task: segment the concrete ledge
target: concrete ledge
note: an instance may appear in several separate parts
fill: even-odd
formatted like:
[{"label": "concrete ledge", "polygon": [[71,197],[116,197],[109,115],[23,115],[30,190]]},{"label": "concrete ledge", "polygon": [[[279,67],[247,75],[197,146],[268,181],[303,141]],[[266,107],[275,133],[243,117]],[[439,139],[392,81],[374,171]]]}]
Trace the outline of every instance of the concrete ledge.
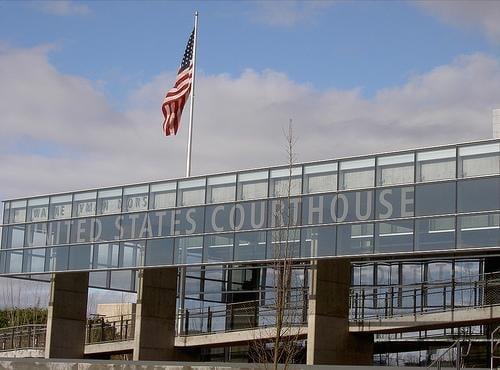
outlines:
[{"label": "concrete ledge", "polygon": [[134,342],[132,339],[127,341],[105,342],[101,343],[91,344],[86,344],[84,352],[85,355],[105,354],[115,354],[119,353],[130,352],[133,350]]}]

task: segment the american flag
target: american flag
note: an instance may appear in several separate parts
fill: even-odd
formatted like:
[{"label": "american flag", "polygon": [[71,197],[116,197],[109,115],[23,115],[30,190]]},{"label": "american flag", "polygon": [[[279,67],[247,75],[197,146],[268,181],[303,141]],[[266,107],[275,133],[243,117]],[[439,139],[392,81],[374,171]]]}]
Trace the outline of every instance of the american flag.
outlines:
[{"label": "american flag", "polygon": [[194,29],[187,44],[174,86],[167,93],[162,106],[163,115],[164,115],[163,129],[165,136],[174,135],[177,133],[180,122],[183,109],[191,91],[193,72],[193,57]]}]

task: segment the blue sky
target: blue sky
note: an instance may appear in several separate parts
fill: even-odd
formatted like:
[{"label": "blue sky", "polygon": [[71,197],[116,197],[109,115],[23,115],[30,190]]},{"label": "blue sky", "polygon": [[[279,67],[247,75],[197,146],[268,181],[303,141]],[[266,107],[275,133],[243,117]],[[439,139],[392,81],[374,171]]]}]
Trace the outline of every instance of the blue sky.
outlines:
[{"label": "blue sky", "polygon": [[44,8],[38,2],[2,2],[0,10],[0,39],[15,47],[32,47],[42,44],[53,44],[57,48],[50,53],[50,60],[61,72],[82,76],[97,83],[118,107],[122,107],[128,93],[165,70],[176,70],[192,25],[192,15],[195,9],[200,11],[199,52],[199,72],[209,74],[227,73],[234,76],[249,68],[259,71],[269,69],[282,72],[297,82],[309,84],[319,89],[338,88],[342,89],[361,88],[364,96],[372,96],[378,89],[401,84],[411,75],[424,72],[435,66],[448,63],[458,55],[481,52],[499,57],[500,45],[487,38],[479,27],[462,27],[448,24],[413,2],[396,1],[376,2],[363,1],[320,3],[277,2],[272,5],[260,2],[130,1],[75,2],[85,10],[62,15]]},{"label": "blue sky", "polygon": [[480,139],[491,138],[491,109],[500,107],[500,1],[201,1],[0,1],[0,199],[4,198],[183,176],[187,133],[187,111],[177,137],[164,138],[161,133],[161,101],[173,81],[192,26],[194,10],[200,11],[197,88],[193,150],[193,174],[198,174],[278,164],[286,160],[281,146],[282,128],[292,117],[298,139],[297,157],[302,161]]}]

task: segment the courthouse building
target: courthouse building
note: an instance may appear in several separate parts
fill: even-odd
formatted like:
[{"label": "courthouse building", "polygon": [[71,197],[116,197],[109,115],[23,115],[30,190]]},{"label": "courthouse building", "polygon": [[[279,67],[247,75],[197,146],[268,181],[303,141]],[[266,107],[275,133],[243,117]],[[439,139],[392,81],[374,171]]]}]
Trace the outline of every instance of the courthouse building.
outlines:
[{"label": "courthouse building", "polygon": [[[303,327],[298,345],[303,347],[302,361],[313,364],[368,364],[385,361],[384,355],[396,350],[381,344],[383,330],[370,332],[365,326],[352,326],[367,318],[430,312],[438,306],[444,310],[490,305],[500,302],[486,296],[491,286],[477,289],[477,285],[499,270],[500,232],[500,139],[488,140],[297,164],[192,177],[7,200],[3,202],[3,219],[0,255],[0,276],[50,281],[51,293],[45,350],[46,357],[76,358],[85,356],[87,297],[89,287],[138,292],[131,352],[135,359],[165,360],[179,359],[247,361],[251,339],[179,349],[175,338],[195,335],[214,333],[245,331],[253,327],[268,326],[271,315],[265,308],[273,293],[273,263],[282,245],[286,244],[294,265],[292,285],[303,311],[296,324]],[[442,325],[415,327],[417,348],[423,348],[422,330],[457,335]],[[448,325],[475,331],[490,327],[495,318]],[[476,285],[465,293],[458,287],[458,281]],[[224,312],[223,316],[211,316],[209,312]],[[398,328],[389,332],[397,339]],[[442,282],[453,282],[443,288]]]}]

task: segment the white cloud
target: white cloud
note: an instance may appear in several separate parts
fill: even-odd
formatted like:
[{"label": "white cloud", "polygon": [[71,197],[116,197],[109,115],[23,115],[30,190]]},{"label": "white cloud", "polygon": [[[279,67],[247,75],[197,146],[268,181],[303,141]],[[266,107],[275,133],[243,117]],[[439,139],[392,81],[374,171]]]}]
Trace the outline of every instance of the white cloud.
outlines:
[{"label": "white cloud", "polygon": [[431,14],[451,24],[469,27],[478,27],[482,31],[492,40],[497,43],[500,43],[500,2],[491,0],[455,1],[435,0],[437,1],[417,1],[415,4],[424,9]]},{"label": "white cloud", "polygon": [[67,0],[45,0],[41,1],[36,1],[32,3],[37,8],[46,13],[59,16],[78,15],[87,15],[91,13],[90,8],[85,4],[79,3],[75,1]]},{"label": "white cloud", "polygon": [[333,5],[335,1],[331,0],[311,0],[307,1],[299,0],[294,0],[272,1],[263,0],[254,2],[254,11],[251,15],[254,20],[267,25],[279,27],[290,27],[298,24],[309,23],[313,21],[317,17],[321,15],[324,9]]},{"label": "white cloud", "polygon": [[[499,103],[500,61],[487,56],[477,54],[460,57],[451,64],[438,67],[422,75],[413,77],[404,85],[381,90],[371,99],[366,99],[356,90],[339,90],[319,91],[310,86],[297,83],[277,71],[246,71],[236,78],[225,75],[198,75],[193,150],[193,173],[197,174],[285,163],[282,129],[292,117],[299,140],[296,149],[302,161],[485,138],[491,137],[491,109]],[[180,135],[164,139],[161,132],[161,103],[164,92],[172,85],[174,73],[162,74],[132,94],[124,112],[115,111],[102,93],[89,81],[79,77],[62,74],[48,62],[46,48],[32,49],[5,49],[0,52],[0,127],[0,198],[15,197],[142,181],[180,177],[184,176],[188,113],[185,109]]]}]

